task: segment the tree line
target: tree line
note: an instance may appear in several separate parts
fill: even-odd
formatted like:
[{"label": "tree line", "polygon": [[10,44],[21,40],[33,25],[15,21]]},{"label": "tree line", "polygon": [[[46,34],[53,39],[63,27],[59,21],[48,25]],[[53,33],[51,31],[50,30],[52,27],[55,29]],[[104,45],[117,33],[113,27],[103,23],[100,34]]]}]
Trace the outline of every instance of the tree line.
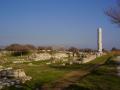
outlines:
[{"label": "tree line", "polygon": [[39,46],[37,47],[33,45],[29,44],[24,45],[20,44],[12,44],[10,45],[5,47],[4,50],[9,51],[14,55],[17,56],[30,54],[28,53],[33,52],[37,51],[35,52],[47,51],[51,52],[56,51],[63,51],[72,52],[74,57],[75,54],[79,54],[80,50],[82,52],[92,52],[96,51],[88,48],[82,49],[74,47],[65,48],[61,47],[63,48],[60,47],[60,48],[56,50],[51,46]]}]

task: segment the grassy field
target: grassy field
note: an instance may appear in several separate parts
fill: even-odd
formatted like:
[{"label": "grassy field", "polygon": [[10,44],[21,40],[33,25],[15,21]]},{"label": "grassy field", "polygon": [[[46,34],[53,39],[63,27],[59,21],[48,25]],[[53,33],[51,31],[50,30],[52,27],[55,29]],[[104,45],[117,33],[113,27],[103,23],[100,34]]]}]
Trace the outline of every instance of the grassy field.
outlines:
[{"label": "grassy field", "polygon": [[[67,78],[68,80],[72,80],[72,79],[69,74],[70,72],[70,74],[75,71],[76,72],[82,74],[81,70],[87,72],[91,71],[90,72],[90,73],[83,78],[80,78],[78,75],[80,74],[77,74],[76,79],[77,79],[74,84],[70,84],[69,86],[64,88],[66,90],[118,90],[120,81],[120,78],[116,76],[115,75],[116,71],[115,71],[116,69],[114,64],[111,64],[111,55],[107,55],[100,57],[88,63],[79,65],[79,64],[68,65],[66,66],[62,66],[58,64],[47,65],[46,63],[50,61],[42,61],[32,62],[32,65],[29,65],[29,63],[17,64],[12,64],[11,61],[9,63],[5,63],[4,65],[10,67],[10,66],[14,68],[19,68],[24,69],[27,75],[32,77],[32,80],[27,82],[25,83],[27,84],[23,84],[23,87],[19,88],[12,87],[4,89],[7,90],[35,90],[36,87],[40,88],[46,84],[49,86],[56,85],[56,81],[59,81],[60,78],[62,80],[63,77]],[[94,71],[93,67],[98,65],[102,65],[99,67],[97,67]]]},{"label": "grassy field", "polygon": [[[16,69],[24,69],[27,75],[32,77],[32,80],[27,82],[27,83],[22,85],[25,87],[21,88],[19,89],[21,90],[22,88],[22,90],[26,89],[24,90],[33,90],[37,87],[39,87],[44,84],[46,83],[50,83],[50,82],[55,80],[63,76],[64,76],[64,74],[69,72],[72,70],[66,70],[62,69],[64,70],[59,70],[55,68],[53,68],[48,65],[45,64],[49,61],[39,61],[37,62],[32,62],[32,65],[29,65],[29,63],[17,64],[8,63],[10,64],[8,65],[5,64],[5,66],[10,67],[12,67]],[[13,87],[12,87],[10,88],[8,89],[10,90],[14,90],[12,89],[18,90],[18,87],[17,89]]]},{"label": "grassy field", "polygon": [[[120,82],[120,77],[116,76],[116,64],[115,64],[113,59],[111,57],[109,60],[105,61],[105,63],[91,72],[91,73],[87,75],[83,78],[78,80],[78,82],[73,84],[63,90],[120,90],[120,84],[119,86]],[[93,60],[94,63],[99,62],[95,60],[94,62]],[[100,57],[99,59],[101,60]],[[91,61],[90,63],[92,63]]]}]

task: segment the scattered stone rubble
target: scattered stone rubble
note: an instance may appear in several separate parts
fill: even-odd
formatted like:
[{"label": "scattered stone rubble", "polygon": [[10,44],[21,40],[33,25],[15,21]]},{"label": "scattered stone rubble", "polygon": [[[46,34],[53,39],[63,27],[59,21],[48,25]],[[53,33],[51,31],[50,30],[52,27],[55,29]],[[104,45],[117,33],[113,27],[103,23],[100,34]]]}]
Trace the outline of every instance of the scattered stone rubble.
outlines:
[{"label": "scattered stone rubble", "polygon": [[29,76],[26,76],[26,75],[23,69],[19,69],[15,70],[11,68],[8,68],[4,69],[0,69],[0,89],[2,89],[7,86],[7,87],[15,85],[20,85],[21,83],[25,83],[25,82],[30,80],[33,79]]},{"label": "scattered stone rubble", "polygon": [[65,53],[56,53],[54,56],[54,58],[58,59],[67,58],[69,56]]},{"label": "scattered stone rubble", "polygon": [[35,61],[46,60],[48,60],[52,58],[58,59],[62,59],[67,57],[69,56],[65,53],[57,53],[53,55],[52,55],[48,53],[39,53],[41,54],[37,54],[33,55],[36,57],[31,58]]},{"label": "scattered stone rubble", "polygon": [[38,54],[34,55],[37,56],[33,59],[36,61],[43,60],[49,60],[51,57],[52,56],[48,53],[40,53],[42,54]]},{"label": "scattered stone rubble", "polygon": [[81,64],[89,62],[93,60],[98,56],[95,55],[88,55],[85,57],[73,60],[73,63]]}]

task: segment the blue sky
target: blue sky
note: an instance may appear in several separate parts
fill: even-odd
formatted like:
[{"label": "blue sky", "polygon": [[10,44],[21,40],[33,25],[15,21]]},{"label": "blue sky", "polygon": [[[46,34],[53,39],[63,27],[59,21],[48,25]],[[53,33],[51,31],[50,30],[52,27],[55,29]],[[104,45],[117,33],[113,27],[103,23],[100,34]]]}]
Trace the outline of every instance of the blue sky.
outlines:
[{"label": "blue sky", "polygon": [[111,23],[109,18],[104,14],[104,11],[108,8],[113,6],[116,5],[116,0],[0,0],[0,45],[8,45],[12,43],[32,44],[37,45],[59,45],[72,46],[76,46],[82,48],[96,48],[97,46],[97,42],[96,44],[97,38],[97,28],[100,27],[103,29],[103,47],[108,49],[109,48],[115,47],[120,48],[120,29],[118,26]]}]

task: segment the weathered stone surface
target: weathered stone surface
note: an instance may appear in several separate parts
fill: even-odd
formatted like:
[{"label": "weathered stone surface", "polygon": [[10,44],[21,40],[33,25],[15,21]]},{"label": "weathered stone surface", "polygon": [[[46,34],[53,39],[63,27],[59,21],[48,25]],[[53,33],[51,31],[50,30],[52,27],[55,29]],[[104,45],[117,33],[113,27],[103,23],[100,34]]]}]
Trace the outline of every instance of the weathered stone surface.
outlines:
[{"label": "weathered stone surface", "polygon": [[43,60],[47,60],[51,58],[51,55],[48,53],[43,53],[39,54],[36,54],[36,58],[33,59],[36,61]]},{"label": "weathered stone surface", "polygon": [[91,61],[95,59],[96,57],[96,55],[90,55],[85,58],[83,58],[83,62],[81,63],[86,63]]},{"label": "weathered stone surface", "polygon": [[15,69],[13,73],[15,78],[19,78],[26,77],[26,76],[25,72],[21,69],[17,69],[16,71]]},{"label": "weathered stone surface", "polygon": [[57,53],[53,56],[57,59],[61,59],[67,57],[69,56],[65,53]]},{"label": "weathered stone surface", "polygon": [[52,55],[48,53],[42,53],[38,54],[35,54],[35,57],[34,55],[33,60],[37,61],[42,60],[48,60],[52,58],[58,59],[62,59],[63,58],[68,57],[68,54],[64,53],[56,53]]},{"label": "weathered stone surface", "polygon": [[11,68],[6,68],[8,69],[4,69],[0,71],[0,89],[1,89],[7,86],[7,87],[18,84],[22,83],[26,83],[25,82],[32,79],[31,77],[26,75],[23,69],[19,69],[15,70]]}]

